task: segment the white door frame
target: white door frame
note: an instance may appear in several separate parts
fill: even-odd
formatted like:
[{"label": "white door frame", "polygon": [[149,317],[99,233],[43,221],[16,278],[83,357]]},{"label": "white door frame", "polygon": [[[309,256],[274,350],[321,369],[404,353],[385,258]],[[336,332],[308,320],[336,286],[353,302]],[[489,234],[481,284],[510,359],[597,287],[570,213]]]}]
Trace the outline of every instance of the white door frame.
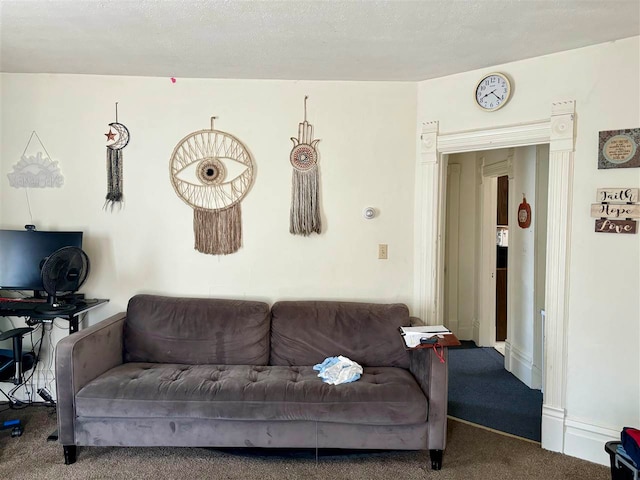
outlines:
[{"label": "white door frame", "polygon": [[460,186],[461,166],[458,164],[447,164],[447,199],[446,230],[448,233],[448,238],[446,243],[445,278],[447,285],[445,291],[448,296],[443,305],[446,325],[454,334],[460,338],[461,334],[459,328],[459,259],[460,255],[459,244],[460,191]]},{"label": "white door frame", "polygon": [[[478,315],[479,317],[474,325],[474,339],[478,345],[494,347],[496,343],[496,262],[497,258],[496,243],[497,180],[499,176],[507,175],[511,184],[513,177],[512,168],[514,152],[511,148],[503,160],[486,166],[484,157],[480,157],[481,164],[480,177],[480,252],[478,282],[479,296]],[[507,337],[505,344],[505,368],[510,371],[510,355],[509,338]],[[512,302],[508,301],[507,320],[512,319],[511,308]],[[513,298],[513,293],[509,290],[507,294],[507,299]],[[508,323],[507,336],[510,329]],[[513,190],[511,185],[509,191]]]},{"label": "white door frame", "polygon": [[504,127],[444,134],[439,133],[437,121],[421,125],[420,146],[416,175],[415,231],[415,279],[414,312],[428,324],[442,324],[445,213],[446,174],[442,157],[449,154],[549,143],[550,147],[549,164],[549,180],[545,301],[546,313],[544,355],[545,372],[542,429],[542,447],[549,450],[563,452],[565,423],[566,338],[568,311],[571,209],[575,134],[574,129],[575,101],[552,103],[550,117],[544,120]]},{"label": "white door frame", "polygon": [[479,346],[495,347],[496,329],[496,262],[497,258],[496,245],[497,178],[493,176],[485,177],[484,174],[481,178],[480,195],[480,253],[478,279],[478,317],[474,326],[474,339]]}]

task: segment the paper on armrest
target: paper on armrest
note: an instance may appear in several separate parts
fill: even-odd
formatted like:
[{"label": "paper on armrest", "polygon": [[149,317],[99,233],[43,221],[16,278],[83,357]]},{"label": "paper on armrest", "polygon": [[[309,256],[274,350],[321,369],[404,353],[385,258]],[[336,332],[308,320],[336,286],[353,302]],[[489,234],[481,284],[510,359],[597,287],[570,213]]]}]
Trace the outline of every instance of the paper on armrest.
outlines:
[{"label": "paper on armrest", "polygon": [[400,331],[405,343],[408,348],[413,348],[421,344],[421,339],[452,333],[444,325],[433,325],[431,326],[400,327]]}]

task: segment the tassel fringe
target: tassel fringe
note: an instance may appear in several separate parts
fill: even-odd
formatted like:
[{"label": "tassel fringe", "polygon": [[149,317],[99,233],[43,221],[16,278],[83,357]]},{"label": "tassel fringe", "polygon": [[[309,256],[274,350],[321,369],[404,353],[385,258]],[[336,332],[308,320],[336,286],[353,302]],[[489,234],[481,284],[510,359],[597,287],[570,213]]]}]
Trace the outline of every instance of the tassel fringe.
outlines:
[{"label": "tassel fringe", "polygon": [[231,207],[223,210],[213,210],[197,208],[194,209],[194,223],[195,249],[202,253],[216,255],[224,255],[236,252],[242,246],[242,235],[241,212],[240,203],[238,202]]},{"label": "tassel fringe", "polygon": [[112,211],[116,203],[120,204],[123,200],[122,175],[122,153],[121,149],[115,150],[107,148],[107,193],[104,208],[110,207]]},{"label": "tassel fringe", "polygon": [[292,198],[290,214],[290,233],[297,235],[302,235],[307,236],[314,232],[320,234],[321,232],[321,220],[319,204],[319,177],[317,164],[310,169],[303,172],[294,168],[292,178]]}]

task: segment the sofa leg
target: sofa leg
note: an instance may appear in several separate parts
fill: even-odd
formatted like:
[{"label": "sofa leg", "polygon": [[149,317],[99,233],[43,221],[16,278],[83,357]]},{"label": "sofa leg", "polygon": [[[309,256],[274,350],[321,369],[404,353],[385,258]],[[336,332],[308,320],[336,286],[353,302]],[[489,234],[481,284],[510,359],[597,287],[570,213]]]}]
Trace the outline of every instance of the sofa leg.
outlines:
[{"label": "sofa leg", "polygon": [[430,454],[431,464],[432,470],[440,470],[442,466],[443,452],[443,450],[439,450],[434,449],[430,450]]},{"label": "sofa leg", "polygon": [[64,445],[63,447],[64,455],[64,459],[65,465],[69,465],[75,463],[76,461],[77,453],[77,449],[76,445]]}]

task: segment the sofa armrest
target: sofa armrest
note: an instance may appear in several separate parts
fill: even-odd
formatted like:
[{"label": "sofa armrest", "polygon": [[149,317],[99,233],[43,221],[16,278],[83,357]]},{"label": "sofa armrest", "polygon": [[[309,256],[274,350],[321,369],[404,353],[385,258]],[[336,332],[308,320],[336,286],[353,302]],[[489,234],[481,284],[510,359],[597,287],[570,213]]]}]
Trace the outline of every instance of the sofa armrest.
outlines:
[{"label": "sofa armrest", "polygon": [[443,349],[445,364],[440,361],[433,348],[425,348],[421,349],[409,350],[410,356],[410,370],[427,398],[428,402],[428,442],[427,449],[432,450],[444,450],[446,444],[447,424],[448,378],[448,348]]},{"label": "sofa armrest", "polygon": [[58,439],[64,445],[75,445],[75,394],[89,382],[108,370],[123,363],[123,326],[126,315],[123,311],[88,328],[72,334],[58,342],[56,350],[56,377],[58,428]]}]

